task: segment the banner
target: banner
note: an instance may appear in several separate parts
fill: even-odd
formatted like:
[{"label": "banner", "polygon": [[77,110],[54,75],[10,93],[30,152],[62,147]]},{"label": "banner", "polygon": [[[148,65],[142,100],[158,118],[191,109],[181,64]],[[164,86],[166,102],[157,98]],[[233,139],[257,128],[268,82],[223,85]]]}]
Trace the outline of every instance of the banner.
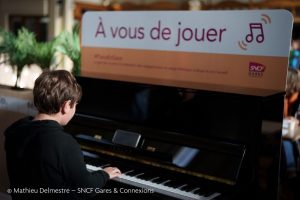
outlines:
[{"label": "banner", "polygon": [[82,28],[82,59],[81,70],[83,76],[143,83],[166,85],[188,88],[241,93],[250,93],[262,95],[267,92],[284,91],[286,78],[293,20],[291,14],[285,10],[246,10],[244,11],[140,11],[108,12],[86,12],[83,17]]}]

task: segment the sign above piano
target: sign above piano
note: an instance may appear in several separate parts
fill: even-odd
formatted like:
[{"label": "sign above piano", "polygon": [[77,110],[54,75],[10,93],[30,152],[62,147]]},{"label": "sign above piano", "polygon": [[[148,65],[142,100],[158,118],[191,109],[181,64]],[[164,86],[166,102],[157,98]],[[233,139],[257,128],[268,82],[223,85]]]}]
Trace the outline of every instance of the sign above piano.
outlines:
[{"label": "sign above piano", "polygon": [[256,95],[267,95],[284,91],[285,87],[293,19],[291,13],[285,10],[246,10],[244,11],[172,11],[90,12],[84,13],[82,28],[82,57],[81,72],[83,76],[107,79],[187,88]]}]

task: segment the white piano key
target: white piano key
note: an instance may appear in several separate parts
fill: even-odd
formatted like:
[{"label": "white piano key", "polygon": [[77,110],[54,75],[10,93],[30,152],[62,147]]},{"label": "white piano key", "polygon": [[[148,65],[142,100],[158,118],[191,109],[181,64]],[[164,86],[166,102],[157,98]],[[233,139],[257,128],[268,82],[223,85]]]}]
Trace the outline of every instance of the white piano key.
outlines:
[{"label": "white piano key", "polygon": [[103,169],[101,167],[97,167],[92,165],[86,164],[86,168],[90,171],[98,171]]},{"label": "white piano key", "polygon": [[219,193],[214,193],[208,197],[205,198],[208,200],[209,200],[213,199],[221,194]]},{"label": "white piano key", "polygon": [[[138,178],[134,176],[129,176],[125,174],[120,175],[122,176],[112,179],[115,181],[134,186],[147,189],[153,189],[155,192],[169,196],[177,198],[184,200],[210,200],[222,194],[219,193],[214,193],[208,197],[201,196],[193,193],[184,191],[179,188],[174,188],[170,187],[160,184],[155,183]],[[102,168],[87,164],[86,166],[89,171],[95,171],[102,170]],[[197,188],[192,191],[194,191],[199,189],[201,188]],[[156,177],[151,180],[153,180],[160,177]]]}]

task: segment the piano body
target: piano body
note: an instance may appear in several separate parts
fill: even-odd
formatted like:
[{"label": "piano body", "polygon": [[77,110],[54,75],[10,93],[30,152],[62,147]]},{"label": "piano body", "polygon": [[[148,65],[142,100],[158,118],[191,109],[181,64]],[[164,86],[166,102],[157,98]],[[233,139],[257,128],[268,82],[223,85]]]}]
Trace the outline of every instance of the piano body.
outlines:
[{"label": "piano body", "polygon": [[83,97],[77,108],[77,112],[65,130],[73,135],[80,144],[89,170],[97,170],[109,165],[119,167],[124,174],[119,178],[109,181],[106,187],[108,192],[100,195],[94,199],[131,199],[134,194],[139,199],[199,199],[203,200],[214,199],[277,199],[281,136],[281,126],[284,94],[266,90],[262,90],[257,93],[242,94],[230,92],[221,92],[136,83],[81,77],[76,77],[83,89]]}]

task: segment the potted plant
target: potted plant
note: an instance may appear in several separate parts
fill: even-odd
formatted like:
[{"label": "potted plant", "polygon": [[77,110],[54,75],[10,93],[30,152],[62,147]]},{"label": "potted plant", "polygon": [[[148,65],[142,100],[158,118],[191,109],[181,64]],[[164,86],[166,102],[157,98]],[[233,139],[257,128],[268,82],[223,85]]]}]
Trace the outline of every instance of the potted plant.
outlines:
[{"label": "potted plant", "polygon": [[81,54],[80,50],[79,25],[77,24],[75,25],[74,25],[71,33],[67,31],[63,31],[56,39],[55,46],[56,51],[57,51],[69,57],[73,62],[73,70],[72,70],[75,75],[80,75]]},{"label": "potted plant", "polygon": [[41,67],[42,70],[47,69],[51,67],[55,60],[55,53],[59,52],[69,57],[73,62],[73,72],[76,76],[80,74],[80,68],[81,56],[80,51],[79,30],[79,26],[77,25],[73,27],[72,33],[64,31],[58,36],[51,41],[43,42],[36,42],[35,34],[29,31],[25,28],[21,28],[16,35],[10,32],[6,31],[0,27],[0,54],[5,55],[6,60],[16,72],[17,76],[15,88],[19,88],[19,82],[22,70],[26,65],[29,66],[32,64],[36,64]]},{"label": "potted plant", "polygon": [[36,42],[35,46],[33,50],[33,57],[34,63],[41,67],[42,70],[47,69],[48,69],[51,67],[55,60],[55,39],[53,39],[53,40],[45,42]]},{"label": "potted plant", "polygon": [[13,34],[2,29],[0,29],[0,54],[5,54],[7,58],[7,62],[12,66],[15,71],[16,69],[17,77],[15,85],[15,88],[19,88],[19,81],[21,73],[23,69],[26,65],[30,66],[29,65],[34,63],[33,56],[33,49],[35,48],[36,42],[35,35],[31,32],[29,32],[26,28],[22,28],[18,31],[17,36]]}]

